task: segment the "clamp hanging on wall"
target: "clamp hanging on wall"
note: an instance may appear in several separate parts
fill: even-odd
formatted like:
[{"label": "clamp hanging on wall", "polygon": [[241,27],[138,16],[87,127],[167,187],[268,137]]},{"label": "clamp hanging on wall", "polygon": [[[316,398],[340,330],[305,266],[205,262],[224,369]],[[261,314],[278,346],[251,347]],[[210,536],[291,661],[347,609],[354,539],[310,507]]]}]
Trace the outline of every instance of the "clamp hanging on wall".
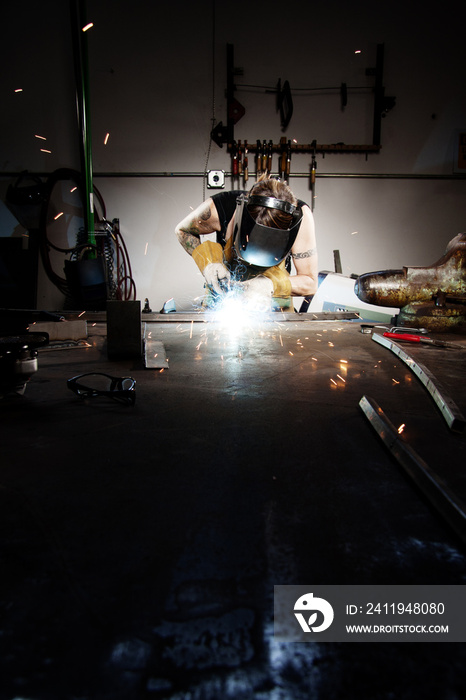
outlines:
[{"label": "clamp hanging on wall", "polygon": [[293,113],[293,103],[290,85],[288,80],[285,81],[282,88],[280,78],[277,87],[277,109],[280,113],[280,118],[282,131],[286,131]]}]

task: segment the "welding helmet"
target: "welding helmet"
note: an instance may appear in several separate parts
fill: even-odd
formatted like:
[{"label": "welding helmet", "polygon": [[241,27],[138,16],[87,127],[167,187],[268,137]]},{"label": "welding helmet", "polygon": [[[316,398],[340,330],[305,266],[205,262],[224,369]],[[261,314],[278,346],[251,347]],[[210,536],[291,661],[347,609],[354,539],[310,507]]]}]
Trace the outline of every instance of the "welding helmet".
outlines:
[{"label": "welding helmet", "polygon": [[[241,194],[237,199],[233,235],[233,243],[236,255],[241,261],[258,267],[269,268],[277,265],[288,256],[296,239],[303,214],[301,208],[283,200],[267,196]],[[273,209],[278,209],[291,215],[291,221],[288,229],[279,229],[258,223],[252,216],[248,209],[248,205],[258,205]]]}]

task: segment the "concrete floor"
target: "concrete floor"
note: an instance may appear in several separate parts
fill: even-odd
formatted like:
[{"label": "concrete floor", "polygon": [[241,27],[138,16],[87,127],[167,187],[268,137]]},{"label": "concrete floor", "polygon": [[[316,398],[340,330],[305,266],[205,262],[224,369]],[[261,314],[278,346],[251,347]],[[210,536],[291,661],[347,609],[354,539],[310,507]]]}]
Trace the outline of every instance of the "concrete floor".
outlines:
[{"label": "concrete floor", "polygon": [[[164,698],[172,700],[288,699],[455,700],[466,692],[466,644],[279,643],[273,636],[273,585],[278,584],[462,584],[466,583],[465,545],[419,491],[375,434],[358,405],[363,394],[375,398],[395,425],[406,424],[404,438],[466,501],[465,434],[452,434],[426,390],[399,359],[361,332],[358,322],[267,322],[233,336],[220,324],[169,320],[151,324],[152,337],[163,342],[170,366],[163,371],[146,369],[141,360],[107,360],[105,323],[88,324],[90,348],[41,349],[38,368],[23,396],[0,401],[2,434],[0,496],[2,533],[0,555],[0,699],[14,700]],[[138,397],[133,408],[102,398],[81,400],[66,388],[66,379],[88,370],[135,377]],[[440,378],[465,414],[466,352],[418,347],[409,349]]]}]

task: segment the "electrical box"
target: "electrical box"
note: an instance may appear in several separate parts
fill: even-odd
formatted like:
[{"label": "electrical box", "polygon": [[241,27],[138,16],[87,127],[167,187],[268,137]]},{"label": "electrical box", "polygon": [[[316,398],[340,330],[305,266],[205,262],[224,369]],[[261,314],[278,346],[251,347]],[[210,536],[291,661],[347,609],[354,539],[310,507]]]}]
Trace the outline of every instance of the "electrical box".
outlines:
[{"label": "electrical box", "polygon": [[222,170],[212,170],[207,172],[207,187],[211,189],[216,188],[220,188],[218,189],[224,188],[225,182],[225,172]]}]

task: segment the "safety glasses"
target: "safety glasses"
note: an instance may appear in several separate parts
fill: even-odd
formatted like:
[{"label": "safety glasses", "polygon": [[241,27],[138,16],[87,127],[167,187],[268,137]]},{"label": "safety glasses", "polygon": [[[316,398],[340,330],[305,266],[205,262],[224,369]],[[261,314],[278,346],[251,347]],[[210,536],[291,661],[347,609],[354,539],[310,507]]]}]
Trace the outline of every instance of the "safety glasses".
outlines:
[{"label": "safety glasses", "polygon": [[67,380],[67,384],[68,388],[81,398],[92,398],[102,396],[110,398],[124,404],[135,405],[136,393],[135,389],[136,381],[130,377],[114,377],[104,373],[85,373]]}]

